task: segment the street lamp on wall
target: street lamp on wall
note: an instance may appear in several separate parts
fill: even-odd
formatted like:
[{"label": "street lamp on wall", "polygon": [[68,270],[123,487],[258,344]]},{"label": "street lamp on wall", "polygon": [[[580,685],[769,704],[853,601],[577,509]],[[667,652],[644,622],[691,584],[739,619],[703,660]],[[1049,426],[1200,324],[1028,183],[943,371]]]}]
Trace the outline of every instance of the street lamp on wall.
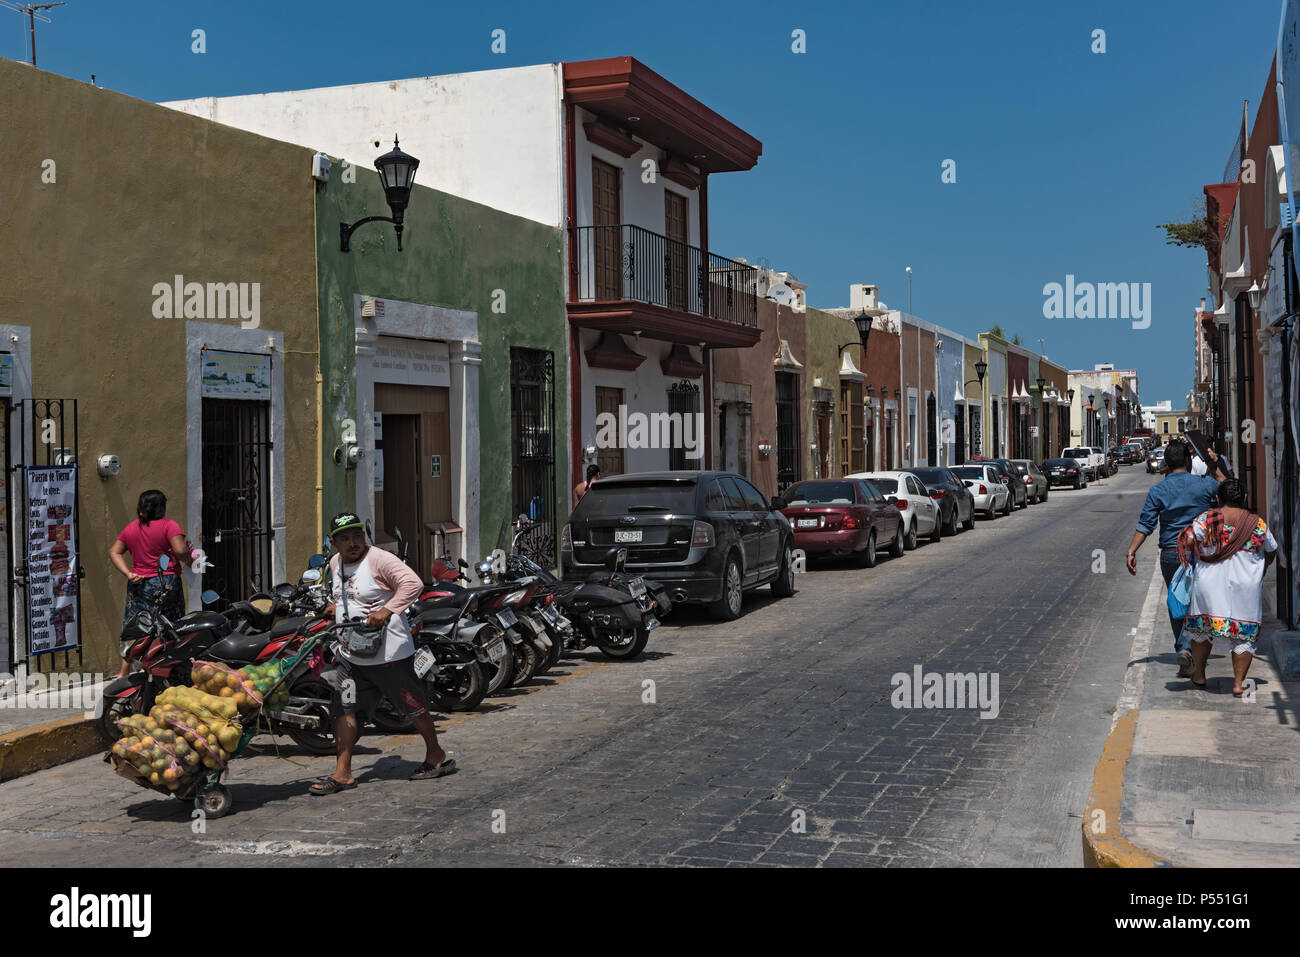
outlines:
[{"label": "street lamp on wall", "polygon": [[1252,311],[1258,311],[1260,305],[1262,290],[1258,282],[1254,282],[1247,292],[1250,305]]},{"label": "street lamp on wall", "polygon": [[[859,337],[859,344],[862,350],[862,361],[865,372],[865,358],[869,336],[872,329],[872,318],[865,310],[852,319],[857,329]],[[842,355],[845,349],[851,347],[854,343],[850,342],[839,346],[839,354]]]},{"label": "street lamp on wall", "polygon": [[396,135],[394,149],[375,160],[374,164],[379,173],[387,203],[393,215],[389,217],[377,216],[366,217],[351,224],[340,223],[341,252],[350,252],[350,236],[358,227],[371,222],[389,222],[394,224],[398,251],[402,251],[402,238],[404,215],[410,196],[416,171],[420,161],[400,150]]}]

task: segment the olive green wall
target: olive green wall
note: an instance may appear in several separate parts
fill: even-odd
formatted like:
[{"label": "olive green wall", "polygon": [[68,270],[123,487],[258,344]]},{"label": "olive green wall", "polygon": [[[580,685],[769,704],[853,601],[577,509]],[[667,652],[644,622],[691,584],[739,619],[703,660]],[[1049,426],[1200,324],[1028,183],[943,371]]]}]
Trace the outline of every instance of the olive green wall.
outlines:
[{"label": "olive green wall", "polygon": [[[30,328],[33,395],[79,400],[80,536],[84,670],[116,671],[126,580],[111,566],[106,553],[123,526],[134,519],[137,494],[154,486],[168,494],[168,512],[197,544],[199,532],[187,523],[187,432],[199,426],[186,418],[185,319],[154,318],[152,286],[181,274],[190,282],[260,282],[261,332],[283,332],[287,355],[273,356],[285,371],[285,470],[289,476],[314,475],[316,412],[313,402],[317,336],[310,151],[260,137],[0,58],[0,228],[7,240],[0,261],[0,324]],[[310,546],[315,508],[312,481],[293,481],[285,489],[289,556],[302,555]],[[120,456],[121,474],[103,481],[95,475],[95,458],[106,451]],[[41,181],[50,159],[55,182]],[[212,320],[237,329],[239,320]]]},{"label": "olive green wall", "polygon": [[[840,387],[839,370],[841,366],[840,346],[849,343],[856,344],[849,350],[855,363],[861,362],[861,350],[856,345],[859,341],[856,327],[851,320],[810,307],[806,311],[807,344],[805,361],[807,379],[809,383],[805,430],[810,442],[816,435],[816,419],[812,389],[818,385],[816,379],[821,378],[820,387],[830,390],[833,396],[831,427],[832,452],[830,458],[830,471],[822,477],[839,476],[843,465],[840,446]],[[810,467],[805,474],[810,477],[813,473]]]},{"label": "olive green wall", "polygon": [[[355,473],[333,463],[332,451],[341,442],[340,419],[356,414],[354,294],[476,312],[482,352],[479,382],[480,462],[480,552],[493,549],[502,519],[511,519],[510,346],[552,351],[555,364],[555,509],[562,520],[569,500],[567,462],[568,404],[562,231],[420,185],[414,188],[405,218],[402,253],[397,252],[393,227],[386,223],[367,224],[353,235],[350,254],[339,251],[339,223],[390,213],[374,169],[356,169],[356,183],[342,182],[342,164],[335,161],[330,182],[319,188],[317,230],[324,403],[324,515],[356,506]],[[494,290],[504,291],[504,312],[494,312]]]}]

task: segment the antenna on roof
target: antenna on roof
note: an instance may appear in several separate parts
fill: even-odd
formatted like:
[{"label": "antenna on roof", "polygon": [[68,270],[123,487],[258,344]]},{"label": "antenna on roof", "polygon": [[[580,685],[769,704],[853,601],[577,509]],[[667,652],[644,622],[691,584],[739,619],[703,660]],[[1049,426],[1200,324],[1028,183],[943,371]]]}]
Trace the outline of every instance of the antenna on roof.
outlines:
[{"label": "antenna on roof", "polygon": [[35,27],[35,22],[38,20],[44,23],[51,23],[50,18],[37,11],[50,9],[67,4],[62,2],[20,5],[9,0],[0,0],[0,6],[28,16],[30,29],[31,59],[31,65],[36,66]]}]

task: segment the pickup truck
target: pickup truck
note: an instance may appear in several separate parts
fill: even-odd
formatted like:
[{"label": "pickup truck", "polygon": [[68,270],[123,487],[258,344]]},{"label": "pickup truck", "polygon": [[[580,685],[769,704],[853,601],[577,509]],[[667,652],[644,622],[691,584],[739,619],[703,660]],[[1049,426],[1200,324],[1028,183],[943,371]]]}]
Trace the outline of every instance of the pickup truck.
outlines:
[{"label": "pickup truck", "polygon": [[1101,476],[1106,467],[1104,454],[1087,447],[1071,447],[1063,450],[1060,456],[1076,459],[1089,481],[1095,480]]}]

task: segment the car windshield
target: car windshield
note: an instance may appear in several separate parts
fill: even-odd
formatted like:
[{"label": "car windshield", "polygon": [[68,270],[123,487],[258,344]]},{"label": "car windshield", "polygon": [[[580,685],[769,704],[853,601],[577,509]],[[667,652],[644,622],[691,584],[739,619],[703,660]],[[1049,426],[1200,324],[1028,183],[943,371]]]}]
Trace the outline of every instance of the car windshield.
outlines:
[{"label": "car windshield", "polygon": [[1090,450],[1086,448],[1072,448],[1064,450],[1063,455],[1073,457],[1086,457],[1091,454]]},{"label": "car windshield", "polygon": [[983,468],[975,466],[958,466],[951,469],[959,477],[963,479],[984,480],[984,475]]},{"label": "car windshield", "polygon": [[815,481],[801,483],[788,490],[785,496],[788,505],[829,505],[854,504],[856,500],[854,483],[846,481]]},{"label": "car windshield", "polygon": [[681,514],[695,514],[695,482],[637,482],[603,483],[598,479],[581,498],[574,512],[574,517],[579,518],[637,512],[655,512]]},{"label": "car windshield", "polygon": [[1028,474],[1028,464],[1017,461],[1012,463],[1017,471],[1021,476]]},{"label": "car windshield", "polygon": [[948,477],[945,469],[933,468],[919,468],[912,470],[912,474],[916,475],[921,482],[928,486],[935,486],[942,485],[948,482]]},{"label": "car windshield", "polygon": [[873,477],[869,480],[883,495],[897,494],[899,484],[896,479],[882,477],[878,478]]},{"label": "car windshield", "polygon": [[1045,462],[1045,467],[1052,468],[1066,468],[1075,467],[1076,462],[1072,459],[1057,458],[1059,459],[1051,459]]}]

